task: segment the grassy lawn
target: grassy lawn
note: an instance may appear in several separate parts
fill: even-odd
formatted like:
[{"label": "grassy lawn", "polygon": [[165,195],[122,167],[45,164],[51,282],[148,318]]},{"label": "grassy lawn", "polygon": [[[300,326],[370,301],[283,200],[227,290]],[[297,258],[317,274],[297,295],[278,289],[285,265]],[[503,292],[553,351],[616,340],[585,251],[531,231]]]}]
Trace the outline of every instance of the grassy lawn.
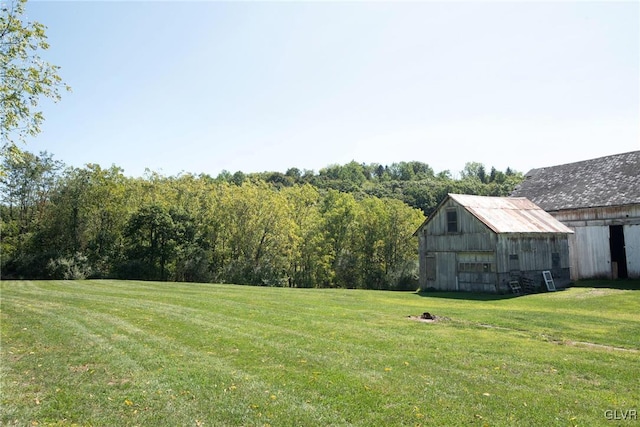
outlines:
[{"label": "grassy lawn", "polygon": [[[374,291],[297,289],[101,280],[97,281],[5,281],[1,283],[1,425],[251,426],[408,425],[566,426],[635,425],[638,420],[608,420],[604,411],[614,411],[618,417],[640,407],[640,290],[610,288],[603,282],[559,292],[507,298],[441,293],[423,294]],[[432,324],[407,319],[426,311],[445,318]]]}]

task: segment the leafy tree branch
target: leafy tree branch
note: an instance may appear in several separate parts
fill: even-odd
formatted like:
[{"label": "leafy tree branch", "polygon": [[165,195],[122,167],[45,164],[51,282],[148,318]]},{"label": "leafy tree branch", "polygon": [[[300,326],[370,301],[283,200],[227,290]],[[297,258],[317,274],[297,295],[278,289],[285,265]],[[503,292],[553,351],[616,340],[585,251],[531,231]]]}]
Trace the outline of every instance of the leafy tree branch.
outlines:
[{"label": "leafy tree branch", "polygon": [[49,48],[44,24],[34,21],[29,21],[25,15],[25,7],[27,0],[10,0],[8,4],[3,4],[0,11],[0,157],[16,157],[19,153],[16,143],[25,143],[28,137],[33,137],[40,133],[44,115],[38,108],[41,98],[48,98],[56,102],[60,100],[62,91],[69,91],[70,87],[64,83],[59,74],[60,67],[43,60],[38,53]]}]

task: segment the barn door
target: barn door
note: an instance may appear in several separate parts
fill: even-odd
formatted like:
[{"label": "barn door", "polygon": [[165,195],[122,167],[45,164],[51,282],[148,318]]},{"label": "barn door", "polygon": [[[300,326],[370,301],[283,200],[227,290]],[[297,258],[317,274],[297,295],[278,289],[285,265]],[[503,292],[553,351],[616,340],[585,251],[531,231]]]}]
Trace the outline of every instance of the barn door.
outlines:
[{"label": "barn door", "polygon": [[623,225],[613,225],[609,227],[610,235],[610,248],[613,278],[628,278],[625,244]]},{"label": "barn door", "polygon": [[442,252],[438,253],[437,280],[440,285],[440,289],[453,291],[458,290],[457,277],[457,260],[456,253],[452,252]]}]

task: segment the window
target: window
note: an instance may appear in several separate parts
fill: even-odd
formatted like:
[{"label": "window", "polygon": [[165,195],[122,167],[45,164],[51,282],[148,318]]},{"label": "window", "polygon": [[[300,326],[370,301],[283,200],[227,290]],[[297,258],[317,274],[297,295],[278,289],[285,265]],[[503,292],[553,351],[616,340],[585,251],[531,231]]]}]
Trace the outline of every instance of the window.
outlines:
[{"label": "window", "polygon": [[456,233],[458,232],[457,211],[454,209],[450,210],[447,210],[446,214],[447,216],[447,232],[450,233]]},{"label": "window", "polygon": [[552,268],[559,268],[560,266],[560,254],[558,253],[552,253]]}]

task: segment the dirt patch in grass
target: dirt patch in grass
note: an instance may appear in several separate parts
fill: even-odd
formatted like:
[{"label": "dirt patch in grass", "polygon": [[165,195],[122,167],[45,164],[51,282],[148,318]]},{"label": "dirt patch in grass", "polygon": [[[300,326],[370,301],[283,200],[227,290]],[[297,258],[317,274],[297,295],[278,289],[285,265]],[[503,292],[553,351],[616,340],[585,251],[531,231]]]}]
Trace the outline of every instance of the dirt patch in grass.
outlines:
[{"label": "dirt patch in grass", "polygon": [[425,312],[422,314],[417,316],[413,315],[407,316],[408,319],[421,322],[428,323],[433,323],[447,320],[451,320],[449,318],[432,314],[433,313]]}]

